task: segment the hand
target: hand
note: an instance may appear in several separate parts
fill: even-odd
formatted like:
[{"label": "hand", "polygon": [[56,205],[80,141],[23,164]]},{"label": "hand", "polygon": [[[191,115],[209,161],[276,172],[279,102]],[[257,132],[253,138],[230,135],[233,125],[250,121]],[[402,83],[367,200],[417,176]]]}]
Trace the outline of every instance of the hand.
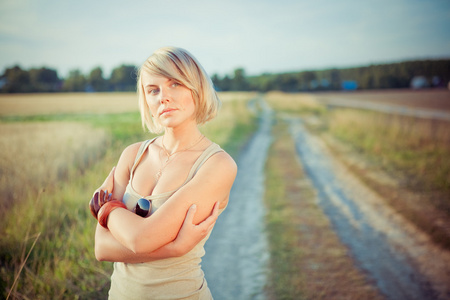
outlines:
[{"label": "hand", "polygon": [[112,193],[114,185],[114,174],[115,168],[114,166],[105,180],[101,187],[100,187],[95,191],[93,196],[89,204],[91,213],[96,219],[98,215],[98,212],[103,205],[107,202],[112,200]]},{"label": "hand", "polygon": [[197,209],[195,204],[190,207],[186,215],[186,217],[178,234],[176,239],[173,241],[174,247],[179,255],[183,255],[191,250],[212,231],[219,214],[219,202],[216,202],[213,208],[213,210],[210,216],[198,225],[193,224],[194,215]]}]

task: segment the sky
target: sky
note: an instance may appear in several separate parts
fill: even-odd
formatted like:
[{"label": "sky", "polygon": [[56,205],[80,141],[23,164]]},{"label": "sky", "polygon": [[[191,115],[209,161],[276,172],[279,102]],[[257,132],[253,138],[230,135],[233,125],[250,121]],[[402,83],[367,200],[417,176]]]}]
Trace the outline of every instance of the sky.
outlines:
[{"label": "sky", "polygon": [[236,68],[244,68],[246,75],[351,67],[418,59],[450,58],[450,0],[288,0],[229,0],[225,1],[203,0],[180,1],[176,0],[136,0],[130,1],[98,0],[0,0],[0,72],[17,64],[25,69],[47,67],[57,70],[60,77],[66,77],[70,70],[78,69],[86,74],[99,65],[108,78],[112,69],[126,63],[139,66],[157,49],[164,46],[175,46],[185,48],[197,58],[209,74],[232,74]]}]

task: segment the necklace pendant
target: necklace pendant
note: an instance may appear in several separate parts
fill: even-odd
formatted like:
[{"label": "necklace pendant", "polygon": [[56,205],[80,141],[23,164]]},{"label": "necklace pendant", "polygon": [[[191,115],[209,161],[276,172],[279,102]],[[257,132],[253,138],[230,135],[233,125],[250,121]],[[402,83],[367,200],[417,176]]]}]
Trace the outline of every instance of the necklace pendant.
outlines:
[{"label": "necklace pendant", "polygon": [[161,178],[162,173],[162,169],[160,169],[157,173],[155,177],[156,177],[156,180],[159,180],[160,176]]}]

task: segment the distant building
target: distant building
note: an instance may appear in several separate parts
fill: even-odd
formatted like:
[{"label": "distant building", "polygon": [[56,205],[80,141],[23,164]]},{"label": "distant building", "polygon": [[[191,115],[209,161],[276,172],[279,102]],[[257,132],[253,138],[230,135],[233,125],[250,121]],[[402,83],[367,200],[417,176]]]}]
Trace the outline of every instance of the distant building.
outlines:
[{"label": "distant building", "polygon": [[320,83],[321,87],[326,88],[328,88],[330,85],[330,83],[328,79],[323,78],[323,79],[320,80]]},{"label": "distant building", "polygon": [[428,81],[425,76],[416,76],[414,77],[413,77],[410,83],[410,87],[413,89],[429,88],[429,85]]},{"label": "distant building", "polygon": [[353,80],[344,80],[346,81],[342,81],[341,86],[342,90],[357,90],[358,86],[357,82]]}]

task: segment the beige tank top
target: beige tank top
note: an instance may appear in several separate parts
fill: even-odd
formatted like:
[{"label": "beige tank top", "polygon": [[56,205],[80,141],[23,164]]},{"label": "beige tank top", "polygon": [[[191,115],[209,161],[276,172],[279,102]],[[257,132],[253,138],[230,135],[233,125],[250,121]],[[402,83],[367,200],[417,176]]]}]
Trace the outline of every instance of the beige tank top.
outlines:
[{"label": "beige tank top", "polygon": [[[114,262],[114,269],[111,279],[111,287],[109,293],[109,299],[207,299],[212,299],[212,296],[207,285],[201,266],[201,257],[205,254],[204,245],[209,237],[209,234],[188,253],[181,257],[168,258],[146,263],[131,264],[119,262]],[[132,168],[129,182],[124,195],[123,200],[129,210],[133,210],[137,202],[141,198],[146,198],[152,202],[152,213],[156,210],[172,195],[180,188],[190,181],[208,158],[218,152],[223,151],[217,144],[213,143],[203,152],[193,165],[185,182],[178,188],[172,191],[156,195],[145,196],[140,195],[132,188],[131,183],[135,169],[141,160],[148,147],[156,138],[143,142],[139,150]],[[225,209],[223,208],[220,213]]]}]

